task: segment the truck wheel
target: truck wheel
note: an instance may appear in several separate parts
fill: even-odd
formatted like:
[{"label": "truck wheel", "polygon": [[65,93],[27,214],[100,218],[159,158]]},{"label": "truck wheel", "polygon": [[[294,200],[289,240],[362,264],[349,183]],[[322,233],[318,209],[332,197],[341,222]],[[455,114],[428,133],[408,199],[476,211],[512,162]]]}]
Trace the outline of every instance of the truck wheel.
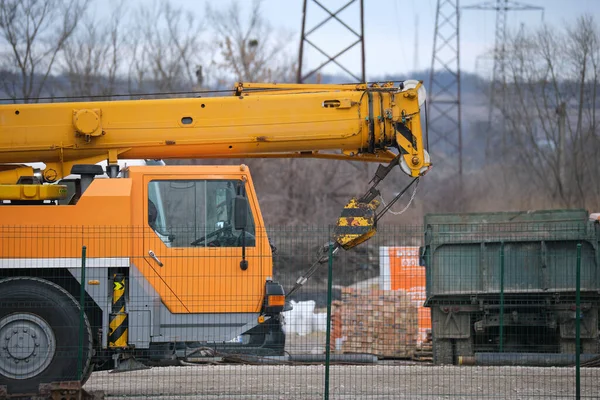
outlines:
[{"label": "truck wheel", "polygon": [[582,343],[582,353],[591,354],[598,354],[598,339],[585,339],[581,341]]},{"label": "truck wheel", "polygon": [[[77,380],[78,368],[80,321],[79,305],[67,291],[52,282],[36,278],[8,278],[0,281],[0,386],[5,385],[9,394],[18,393],[37,393],[40,383]],[[85,380],[89,375],[92,352],[91,327],[85,316],[83,330],[82,367],[82,376]]]},{"label": "truck wheel", "polygon": [[473,341],[471,336],[470,338],[466,339],[456,339],[456,358],[463,356],[463,357],[467,356],[469,357],[474,355],[473,346]]},{"label": "truck wheel", "polygon": [[[581,339],[581,353],[592,354],[598,354],[598,339]],[[574,339],[560,339],[560,352],[567,354],[575,354],[576,350],[576,343]]]},{"label": "truck wheel", "polygon": [[435,365],[445,364],[452,365],[454,360],[453,354],[452,343],[450,339],[439,339],[433,338],[432,345],[433,343],[433,361]]},{"label": "truck wheel", "polygon": [[575,340],[569,339],[565,339],[561,338],[559,343],[560,347],[560,353],[570,354],[574,354],[576,350],[575,349]]}]

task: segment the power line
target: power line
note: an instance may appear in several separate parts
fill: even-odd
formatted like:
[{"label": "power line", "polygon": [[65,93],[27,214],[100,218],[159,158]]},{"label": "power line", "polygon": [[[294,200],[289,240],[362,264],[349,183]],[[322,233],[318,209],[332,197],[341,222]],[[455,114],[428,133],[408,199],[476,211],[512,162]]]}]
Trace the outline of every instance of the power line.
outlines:
[{"label": "power line", "polygon": [[[0,102],[30,101],[51,100],[67,100],[76,99],[80,100],[97,99],[105,99],[115,97],[129,97],[140,98],[153,96],[154,97],[162,97],[174,95],[197,95],[215,93],[234,93],[235,89],[228,89],[192,91],[170,92],[158,92],[138,93],[124,94],[126,93],[116,94],[97,95],[59,96],[32,97],[24,98],[0,98]],[[282,91],[289,92],[295,90],[299,92],[306,90],[301,87],[295,89],[286,87],[276,88],[277,87],[265,88],[245,88],[244,93],[260,92],[261,93]],[[336,85],[345,85],[351,87],[356,87],[357,82],[336,83]],[[385,83],[401,84],[405,80],[385,80]],[[369,81],[364,84],[368,86],[375,84],[381,84],[381,81]],[[371,88],[370,90],[377,90],[377,88]],[[109,99],[104,101],[111,101]]]},{"label": "power line", "polygon": [[101,95],[80,95],[72,96],[74,95],[58,96],[44,96],[32,98],[0,98],[0,101],[30,101],[49,100],[90,99],[103,99],[117,97],[137,97],[162,96],[185,95],[195,95],[213,93],[229,93],[233,92],[233,89],[223,89],[219,90],[186,91],[176,92],[159,92],[137,93],[121,93]]}]

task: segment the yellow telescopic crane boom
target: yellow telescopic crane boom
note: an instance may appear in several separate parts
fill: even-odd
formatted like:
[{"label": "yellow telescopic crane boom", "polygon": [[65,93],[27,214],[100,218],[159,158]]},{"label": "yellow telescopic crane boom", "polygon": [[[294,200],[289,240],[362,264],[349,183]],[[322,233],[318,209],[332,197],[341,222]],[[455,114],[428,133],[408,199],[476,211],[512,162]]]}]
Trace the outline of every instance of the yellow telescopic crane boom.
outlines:
[{"label": "yellow telescopic crane boom", "polygon": [[118,159],[186,159],[193,158],[306,157],[382,162],[390,162],[400,153],[399,165],[410,176],[417,177],[429,167],[429,159],[424,147],[420,116],[420,105],[425,100],[421,82],[408,81],[403,85],[317,85],[237,83],[232,96],[218,97],[89,102],[0,105],[0,184],[15,185],[21,177],[35,175],[30,167],[15,165],[21,163],[43,162],[46,166],[41,173],[43,182],[52,183],[69,174],[73,164],[91,164],[108,160],[110,175],[116,176]]}]

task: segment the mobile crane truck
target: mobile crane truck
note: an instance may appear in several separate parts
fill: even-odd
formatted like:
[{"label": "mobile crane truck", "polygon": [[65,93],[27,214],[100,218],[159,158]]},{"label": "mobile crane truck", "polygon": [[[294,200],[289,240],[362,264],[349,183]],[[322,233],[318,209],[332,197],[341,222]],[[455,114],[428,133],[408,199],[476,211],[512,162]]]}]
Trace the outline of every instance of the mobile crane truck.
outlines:
[{"label": "mobile crane truck", "polygon": [[[123,365],[134,358],[147,361],[184,360],[202,348],[242,337],[239,349],[281,353],[285,341],[280,322],[286,294],[282,286],[272,280],[272,253],[249,170],[246,166],[133,166],[120,169],[119,160],[269,157],[306,157],[389,163],[379,167],[369,190],[360,198],[350,200],[338,222],[336,247],[350,248],[375,234],[377,185],[396,165],[416,180],[431,166],[423,138],[420,108],[426,96],[421,82],[407,81],[399,84],[318,85],[236,84],[232,96],[217,97],[65,103],[0,105],[0,388],[6,393],[36,392],[42,383],[86,380],[94,366]],[[85,296],[85,309],[80,309],[80,296]],[[43,168],[33,168],[30,163],[43,163]],[[108,162],[105,171],[97,162]]]}]

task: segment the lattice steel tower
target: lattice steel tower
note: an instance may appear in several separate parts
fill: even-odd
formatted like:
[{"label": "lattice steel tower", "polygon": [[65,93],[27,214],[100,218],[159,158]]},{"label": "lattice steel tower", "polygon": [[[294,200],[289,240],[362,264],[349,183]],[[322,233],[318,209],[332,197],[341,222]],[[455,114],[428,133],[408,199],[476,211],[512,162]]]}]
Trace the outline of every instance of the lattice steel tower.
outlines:
[{"label": "lattice steel tower", "polygon": [[[366,82],[365,61],[364,30],[364,0],[350,0],[341,7],[335,11],[331,11],[317,0],[304,0],[303,4],[302,25],[297,75],[297,82],[302,83],[310,78],[328,64],[333,63],[357,81]],[[331,55],[331,49],[327,51],[323,49],[323,44],[331,46],[334,42],[328,39],[327,43],[318,44],[315,40],[309,39],[309,36],[327,24],[332,24],[335,20],[344,27],[344,32],[352,37],[350,44],[345,46],[343,45],[334,51],[335,55]],[[303,72],[303,63],[305,55],[305,43],[327,59],[319,65],[308,72]],[[360,59],[361,71],[359,76],[344,64],[339,58],[347,54],[352,48],[360,47]],[[348,21],[343,20],[340,14],[354,4],[353,8],[358,8],[360,28],[352,27],[353,24]],[[325,19],[308,29],[307,28],[308,4],[311,3],[311,15],[320,9],[328,15]],[[356,66],[356,61],[351,64]]]},{"label": "lattice steel tower", "polygon": [[495,41],[494,50],[494,59],[492,81],[490,87],[490,100],[488,118],[488,124],[491,125],[493,116],[494,109],[504,110],[506,98],[505,87],[506,89],[506,47],[507,25],[507,15],[508,11],[542,11],[542,20],[544,8],[516,2],[511,0],[497,0],[463,7],[464,9],[479,10],[492,10],[496,11]]},{"label": "lattice steel tower", "polygon": [[458,174],[462,175],[463,170],[461,108],[460,63],[459,0],[437,0],[436,21],[429,84],[428,90],[429,144],[431,152],[435,153],[434,157],[446,166],[452,166]]}]

